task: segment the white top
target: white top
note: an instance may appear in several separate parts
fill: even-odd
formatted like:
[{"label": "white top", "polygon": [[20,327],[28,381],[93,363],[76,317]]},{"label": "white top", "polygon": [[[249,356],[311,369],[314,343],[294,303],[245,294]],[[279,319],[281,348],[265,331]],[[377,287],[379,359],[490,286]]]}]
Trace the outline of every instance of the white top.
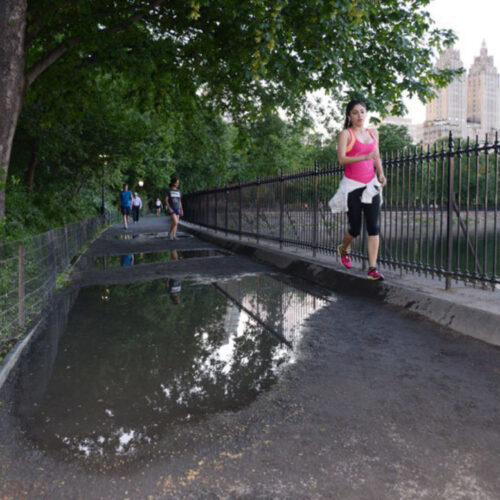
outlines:
[{"label": "white top", "polygon": [[347,178],[344,176],[341,181],[337,190],[333,197],[329,200],[328,204],[333,214],[334,213],[348,212],[348,194],[353,191],[366,186],[361,198],[361,202],[365,204],[371,204],[374,196],[380,193],[380,204],[382,204],[382,192],[381,185],[376,176],[368,183],[363,183]]},{"label": "white top", "polygon": [[133,196],[132,202],[132,206],[139,206],[137,207],[142,208],[142,201],[140,197],[138,196],[134,197]]}]

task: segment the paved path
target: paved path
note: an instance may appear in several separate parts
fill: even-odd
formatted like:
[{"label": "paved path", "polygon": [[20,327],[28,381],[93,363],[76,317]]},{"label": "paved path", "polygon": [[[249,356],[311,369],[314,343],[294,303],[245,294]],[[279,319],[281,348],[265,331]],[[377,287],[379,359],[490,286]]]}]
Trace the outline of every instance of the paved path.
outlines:
[{"label": "paved path", "polygon": [[[0,394],[0,498],[95,499],[225,498],[334,499],[438,499],[497,500],[500,496],[500,348],[455,334],[428,321],[416,320],[379,303],[336,294],[330,303],[308,319],[296,363],[290,366],[277,384],[244,409],[213,414],[200,422],[169,429],[137,461],[97,471],[76,460],[61,460],[28,441],[12,410],[12,399],[18,389],[12,379]],[[265,272],[270,269],[240,256],[219,259],[199,267],[198,279],[208,280],[241,273]],[[101,238],[89,252],[121,252],[123,241]],[[149,265],[149,275],[169,275],[175,263]],[[165,218],[144,220],[141,230],[158,230]],[[189,242],[159,243],[163,250],[170,245],[200,247],[207,244],[194,239]],[[92,282],[92,275],[83,273],[77,278],[84,284]]]}]

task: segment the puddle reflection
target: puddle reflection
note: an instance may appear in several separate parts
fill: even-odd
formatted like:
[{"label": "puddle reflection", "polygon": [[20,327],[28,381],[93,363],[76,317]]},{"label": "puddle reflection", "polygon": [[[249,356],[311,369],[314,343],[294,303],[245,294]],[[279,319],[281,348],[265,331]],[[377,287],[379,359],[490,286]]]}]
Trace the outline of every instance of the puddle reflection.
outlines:
[{"label": "puddle reflection", "polygon": [[[325,305],[328,301],[294,288],[275,277],[261,275],[220,282],[215,285],[201,285],[169,279],[123,286],[98,286],[82,288],[66,320],[55,316],[37,342],[33,343],[20,365],[16,409],[27,435],[41,447],[53,453],[84,458],[89,463],[113,465],[127,457],[133,459],[160,441],[167,427],[198,419],[213,412],[237,409],[252,402],[260,392],[273,386],[284,368],[295,361],[304,322],[312,313]],[[47,381],[41,387],[39,379]]]},{"label": "puddle reflection", "polygon": [[[124,234],[106,235],[106,238],[125,240],[130,239],[169,239],[169,232],[159,232],[157,233],[138,233]],[[193,235],[186,233],[177,232],[176,239],[184,239],[193,238]]]},{"label": "puddle reflection", "polygon": [[105,269],[119,267],[125,267],[135,265],[188,259],[195,258],[220,257],[231,255],[229,252],[218,250],[173,250],[169,251],[158,252],[115,255],[109,255],[96,257],[94,261],[93,266],[100,269]]}]

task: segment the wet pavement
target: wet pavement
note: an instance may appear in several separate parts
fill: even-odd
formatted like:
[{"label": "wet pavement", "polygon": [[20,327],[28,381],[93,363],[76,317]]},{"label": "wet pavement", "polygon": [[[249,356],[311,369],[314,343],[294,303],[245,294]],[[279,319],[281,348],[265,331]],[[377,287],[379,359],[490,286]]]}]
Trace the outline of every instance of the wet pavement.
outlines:
[{"label": "wet pavement", "polygon": [[[495,499],[500,498],[500,349],[462,336],[371,301],[336,293],[287,276],[240,255],[217,254],[218,248],[190,236],[174,241],[153,236],[165,231],[166,218],[149,218],[128,230],[131,238],[121,239],[124,230],[113,227],[88,249],[72,285],[59,295],[52,314],[28,348],[0,393],[0,498],[104,498],[184,498]],[[176,259],[171,253],[196,252],[190,258]],[[133,255],[131,265],[121,265],[123,255]]]}]

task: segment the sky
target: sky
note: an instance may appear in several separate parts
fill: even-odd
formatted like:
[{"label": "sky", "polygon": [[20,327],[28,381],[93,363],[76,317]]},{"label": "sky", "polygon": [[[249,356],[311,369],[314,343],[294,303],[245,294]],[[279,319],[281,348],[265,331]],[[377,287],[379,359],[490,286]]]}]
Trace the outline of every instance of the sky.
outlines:
[{"label": "sky", "polygon": [[[500,69],[500,2],[496,0],[433,0],[427,7],[438,28],[451,28],[459,36],[455,48],[459,50],[462,62],[467,72],[473,62],[474,57],[478,56],[483,40],[487,43],[488,55],[493,55],[495,66]],[[407,102],[409,113],[407,117],[411,119],[413,123],[422,123],[425,118],[425,106],[418,99]]]}]

